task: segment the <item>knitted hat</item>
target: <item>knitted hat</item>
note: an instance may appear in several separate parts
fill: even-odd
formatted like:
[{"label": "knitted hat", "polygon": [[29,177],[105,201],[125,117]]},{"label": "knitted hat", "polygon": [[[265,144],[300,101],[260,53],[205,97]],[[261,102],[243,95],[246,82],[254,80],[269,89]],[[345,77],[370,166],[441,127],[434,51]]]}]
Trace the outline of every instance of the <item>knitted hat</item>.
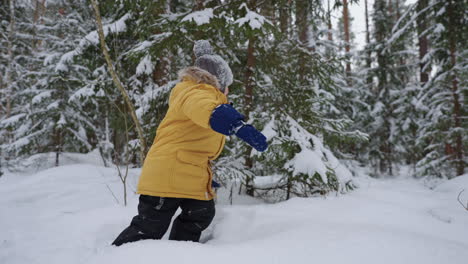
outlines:
[{"label": "knitted hat", "polygon": [[213,52],[213,48],[207,40],[199,40],[195,42],[193,50],[196,57],[195,66],[207,71],[213,75],[217,78],[220,84],[220,90],[224,92],[225,88],[232,84],[233,80],[233,75],[231,70],[229,66],[225,60],[218,55]]}]

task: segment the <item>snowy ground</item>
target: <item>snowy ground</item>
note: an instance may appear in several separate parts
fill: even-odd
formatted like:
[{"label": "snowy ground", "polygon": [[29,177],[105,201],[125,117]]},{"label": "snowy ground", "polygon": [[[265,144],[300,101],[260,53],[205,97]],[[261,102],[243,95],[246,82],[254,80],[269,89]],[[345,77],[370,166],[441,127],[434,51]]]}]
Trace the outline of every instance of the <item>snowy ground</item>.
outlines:
[{"label": "snowy ground", "polygon": [[[360,188],[348,194],[336,197],[302,199],[296,198],[279,204],[266,204],[254,199],[243,197],[235,197],[233,206],[227,204],[227,195],[221,192],[215,222],[204,237],[211,233],[212,239],[204,244],[163,240],[132,243],[117,248],[109,245],[136,212],[137,196],[131,192],[127,208],[117,203],[116,199],[121,199],[121,186],[114,169],[82,164],[58,167],[28,175],[8,174],[0,178],[0,263],[5,264],[25,263],[30,264],[117,263],[205,263],[216,262],[225,264],[232,263],[373,263],[418,263],[463,264],[468,263],[468,214],[456,200],[459,190],[466,188],[464,200],[468,200],[468,175],[444,183],[432,190],[411,179],[377,180],[363,178],[359,180]],[[131,170],[130,191],[135,189],[138,170]]]}]

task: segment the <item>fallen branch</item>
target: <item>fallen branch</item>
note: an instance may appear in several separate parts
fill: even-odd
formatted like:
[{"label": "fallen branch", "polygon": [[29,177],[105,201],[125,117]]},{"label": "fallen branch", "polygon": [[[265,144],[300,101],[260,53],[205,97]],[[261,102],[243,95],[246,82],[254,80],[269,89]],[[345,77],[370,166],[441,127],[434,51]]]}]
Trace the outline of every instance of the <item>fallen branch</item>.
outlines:
[{"label": "fallen branch", "polygon": [[140,166],[144,162],[146,146],[145,140],[143,134],[143,130],[141,125],[136,115],[135,109],[133,104],[130,99],[129,95],[123,86],[115,70],[111,59],[105,42],[105,38],[103,30],[102,21],[98,5],[96,0],[91,0],[91,2],[95,12],[97,26],[97,30],[103,54],[107,63],[109,72],[111,75],[114,83],[120,91],[130,111],[131,116],[137,130],[138,135],[140,143]]},{"label": "fallen branch", "polygon": [[464,205],[460,198],[462,193],[464,192],[464,188],[458,195],[457,199],[458,201],[464,209],[468,211],[468,200],[466,206]]}]

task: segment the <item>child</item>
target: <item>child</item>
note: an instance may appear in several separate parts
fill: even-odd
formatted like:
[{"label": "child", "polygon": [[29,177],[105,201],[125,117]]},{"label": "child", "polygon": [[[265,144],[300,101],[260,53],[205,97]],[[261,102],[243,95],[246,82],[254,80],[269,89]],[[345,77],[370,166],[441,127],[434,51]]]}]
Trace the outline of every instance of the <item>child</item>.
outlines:
[{"label": "child", "polygon": [[210,166],[210,161],[216,159],[223,149],[226,135],[235,135],[259,151],[265,151],[267,147],[266,138],[252,126],[244,123],[244,117],[227,102],[228,87],[233,81],[232,73],[227,63],[219,56],[214,53],[208,41],[200,40],[195,43],[194,50],[196,58],[195,66],[186,68],[179,73],[180,81],[171,91],[168,112],[158,128],[154,142],[148,153],[144,163],[138,185],[139,200],[138,215],[133,218],[130,225],[116,239],[112,244],[117,246],[142,239],[160,239],[166,232],[177,209],[181,207],[182,213],[174,220],[169,239],[198,242],[202,231],[208,227],[215,215],[214,194],[211,185],[213,176]]}]

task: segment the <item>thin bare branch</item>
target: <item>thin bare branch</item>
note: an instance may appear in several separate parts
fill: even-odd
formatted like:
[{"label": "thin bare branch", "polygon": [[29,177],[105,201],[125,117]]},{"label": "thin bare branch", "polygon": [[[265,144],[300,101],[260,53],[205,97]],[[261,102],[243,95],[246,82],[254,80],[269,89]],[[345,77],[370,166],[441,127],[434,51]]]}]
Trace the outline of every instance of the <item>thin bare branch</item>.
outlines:
[{"label": "thin bare branch", "polygon": [[460,195],[464,192],[464,188],[458,195],[457,199],[458,201],[464,209],[468,211],[468,200],[466,205],[467,206],[465,206],[460,197],[462,196]]},{"label": "thin bare branch", "polygon": [[98,4],[96,0],[91,0],[92,6],[93,6],[96,18],[97,30],[103,54],[107,63],[108,69],[114,83],[117,87],[121,93],[130,111],[130,114],[134,123],[136,127],[140,143],[140,160],[141,166],[143,163],[146,149],[146,145],[145,140],[143,134],[143,130],[141,125],[136,115],[135,109],[133,104],[127,92],[115,71],[114,66],[110,57],[105,41],[105,37],[103,29],[102,21],[100,13]]},{"label": "thin bare branch", "polygon": [[117,203],[118,205],[119,203],[119,202],[117,198],[114,193],[108,185],[106,182],[105,184],[107,188],[114,198]]}]

